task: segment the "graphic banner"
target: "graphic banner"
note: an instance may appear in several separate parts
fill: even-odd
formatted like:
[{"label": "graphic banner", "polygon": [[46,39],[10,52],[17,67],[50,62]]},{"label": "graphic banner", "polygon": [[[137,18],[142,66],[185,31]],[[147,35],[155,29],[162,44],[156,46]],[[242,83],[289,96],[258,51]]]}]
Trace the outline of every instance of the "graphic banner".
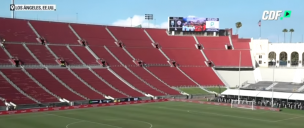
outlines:
[{"label": "graphic banner", "polygon": [[169,17],[169,31],[182,31],[186,32],[188,31],[197,32],[214,31],[219,31],[219,18],[212,18],[194,17]]}]

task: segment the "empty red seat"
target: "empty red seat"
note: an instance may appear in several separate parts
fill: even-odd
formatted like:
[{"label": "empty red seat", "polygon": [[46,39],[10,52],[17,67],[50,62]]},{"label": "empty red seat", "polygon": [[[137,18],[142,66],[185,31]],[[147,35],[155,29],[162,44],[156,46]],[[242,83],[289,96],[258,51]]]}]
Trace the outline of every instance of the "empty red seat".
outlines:
[{"label": "empty red seat", "polygon": [[201,85],[204,86],[216,86],[218,85],[223,86],[224,84],[222,82],[215,73],[210,67],[180,67],[183,71],[195,81]]},{"label": "empty red seat", "polygon": [[171,60],[175,60],[178,64],[183,65],[201,66],[205,66],[205,59],[203,55],[200,50],[194,49],[165,49],[164,47],[163,51]]},{"label": "empty red seat", "polygon": [[197,39],[199,43],[203,45],[204,49],[226,49],[225,46],[225,45],[230,44],[230,42],[228,36],[212,37],[196,36]]},{"label": "empty red seat", "polygon": [[35,21],[30,21],[30,22],[35,29],[39,34],[41,36],[45,38],[48,43],[55,44],[79,44],[77,40],[78,40],[77,36],[73,33],[71,29],[69,28],[68,23],[53,22]]},{"label": "empty red seat", "polygon": [[38,63],[30,54],[24,47],[22,44],[6,44],[6,46],[5,46],[9,53],[14,57],[18,57],[18,59],[22,61],[25,65],[37,65]]},{"label": "empty red seat", "polygon": [[123,92],[132,97],[140,97],[144,96],[144,95],[135,90],[131,88],[127,85],[124,83],[110,72],[108,70],[104,69],[94,69],[95,72],[104,79],[110,84],[116,88],[117,89]]},{"label": "empty red seat", "polygon": [[125,28],[119,27],[107,27],[111,32],[117,39],[117,40],[121,40],[127,47],[149,47],[153,46],[151,45],[152,41],[149,38],[141,28],[137,28],[123,27]]},{"label": "empty red seat", "polygon": [[103,46],[93,46],[95,47],[90,47],[93,52],[100,58],[105,60],[109,65],[114,66],[120,66],[120,63],[114,58],[112,56]]},{"label": "empty red seat", "polygon": [[233,42],[234,48],[237,49],[243,49],[250,50],[250,45],[249,44],[251,41],[251,39],[237,39],[237,41],[235,42]]},{"label": "empty red seat", "polygon": [[142,60],[143,62],[147,64],[160,65],[168,64],[167,61],[168,61],[164,56],[158,49],[154,48],[150,47],[152,48],[136,48],[130,47],[130,48],[128,47],[127,49],[134,58]]},{"label": "empty red seat", "polygon": [[[6,101],[12,102],[18,105],[23,104],[34,104],[37,103],[32,100],[28,98],[24,95],[21,93],[16,89],[5,79],[0,75],[0,97],[4,98],[5,100],[6,98]],[[0,102],[2,102],[1,100]]]},{"label": "empty red seat", "polygon": [[59,102],[59,100],[58,99],[47,92],[38,85],[28,76],[20,69],[2,69],[1,71],[17,86],[24,92],[35,99],[43,103],[52,102]]},{"label": "empty red seat", "polygon": [[51,69],[52,72],[63,82],[70,87],[75,91],[84,96],[90,99],[104,99],[104,97],[91,89],[83,83],[68,70],[66,69]]},{"label": "empty red seat", "polygon": [[118,92],[110,87],[102,81],[97,77],[90,71],[87,69],[73,69],[74,72],[85,81],[94,88],[100,92],[108,96],[110,96],[116,98],[125,98],[129,96],[124,95],[119,92]]},{"label": "empty red seat", "polygon": [[0,64],[11,64],[9,61],[10,58],[9,57],[4,51],[1,47],[0,52]]},{"label": "empty red seat", "polygon": [[133,61],[133,60],[122,48],[116,47],[108,47],[109,50],[121,61],[124,65],[128,65],[129,66],[134,65],[132,66],[136,65]]},{"label": "empty red seat", "polygon": [[63,85],[59,82],[50,74],[44,69],[27,69],[28,72],[40,83],[50,91],[58,96],[62,98],[64,98],[71,101],[80,100],[84,100],[83,98],[77,95],[69,90]]},{"label": "empty red seat", "polygon": [[56,57],[62,58],[70,65],[82,65],[82,64],[72,53],[66,46],[49,46],[49,48],[58,56]]},{"label": "empty red seat", "polygon": [[193,36],[170,36],[167,34],[165,29],[146,29],[146,30],[155,42],[159,43],[161,47],[166,48],[195,48],[195,44],[196,44],[195,40]]},{"label": "empty red seat", "polygon": [[138,75],[147,82],[156,88],[170,95],[179,95],[181,94],[177,91],[169,87],[153,76],[144,69],[141,67],[130,67],[131,70]]},{"label": "empty red seat", "polygon": [[168,67],[148,67],[147,69],[151,71],[151,72],[157,76],[165,82],[171,86],[192,86],[196,84],[194,83],[178,70],[179,69]]},{"label": "empty red seat", "polygon": [[116,46],[114,38],[111,36],[105,28],[106,28],[105,26],[97,25],[79,24],[71,24],[71,25],[73,28],[81,38],[86,40],[89,45],[92,46],[98,45],[102,46],[106,45],[107,46]]},{"label": "empty red seat", "polygon": [[240,52],[241,54],[241,66],[250,67],[252,67],[252,62],[251,57],[250,50],[204,50],[205,55],[207,56],[209,60],[213,62],[216,67],[238,67],[240,62]]},{"label": "empty red seat", "polygon": [[57,64],[56,59],[44,45],[27,45],[27,46],[36,57],[39,61],[45,65],[55,65]]},{"label": "empty red seat", "polygon": [[81,46],[70,46],[70,47],[77,55],[85,64],[90,65],[97,65],[96,59],[94,57],[85,47]]},{"label": "empty red seat", "polygon": [[29,21],[25,20],[18,19],[4,18],[0,18],[0,37],[5,39],[8,42],[17,42],[34,43],[38,43],[38,41],[36,39],[37,37],[33,31],[29,26],[27,23]]},{"label": "empty red seat", "polygon": [[120,76],[125,80],[136,88],[148,94],[150,94],[154,96],[159,96],[166,95],[152,88],[139,79],[126,69],[123,67],[112,67],[113,70]]}]

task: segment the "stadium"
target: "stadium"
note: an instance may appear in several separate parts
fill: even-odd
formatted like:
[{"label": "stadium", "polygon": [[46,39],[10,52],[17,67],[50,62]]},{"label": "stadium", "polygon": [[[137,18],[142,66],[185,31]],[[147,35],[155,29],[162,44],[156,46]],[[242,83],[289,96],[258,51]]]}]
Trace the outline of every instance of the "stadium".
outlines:
[{"label": "stadium", "polygon": [[[75,128],[185,128],[210,127],[214,128],[269,127],[283,128],[287,127],[302,128],[304,95],[304,58],[303,43],[272,43],[268,39],[242,38],[230,28],[223,29],[219,27],[219,18],[175,17],[168,17],[167,29],[142,27],[100,25],[81,23],[45,21],[38,20],[20,19],[14,17],[10,18],[0,17],[0,39],[1,44],[0,55],[0,128],[20,127],[25,128],[52,128],[56,127]],[[147,20],[153,19],[153,14],[145,14]],[[243,23],[237,22],[235,27],[240,28]]]}]

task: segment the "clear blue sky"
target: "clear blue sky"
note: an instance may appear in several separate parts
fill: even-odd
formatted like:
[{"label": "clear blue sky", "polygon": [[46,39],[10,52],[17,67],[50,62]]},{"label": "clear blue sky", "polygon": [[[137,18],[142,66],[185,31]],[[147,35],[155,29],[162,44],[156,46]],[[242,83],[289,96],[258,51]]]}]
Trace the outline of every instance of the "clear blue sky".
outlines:
[{"label": "clear blue sky", "polygon": [[[167,22],[169,16],[186,16],[193,15],[199,17],[211,17],[220,18],[220,28],[233,28],[235,32],[235,23],[239,21],[242,22],[243,26],[239,31],[239,36],[246,38],[259,38],[259,34],[260,30],[258,26],[258,21],[261,19],[263,10],[292,10],[291,18],[287,19],[275,21],[262,21],[262,38],[266,38],[273,42],[277,42],[279,37],[280,42],[283,42],[284,35],[281,31],[285,28],[289,29],[293,28],[294,30],[292,42],[301,42],[304,31],[304,0],[223,0],[144,0],[69,0],[15,0],[15,4],[57,4],[57,11],[51,12],[16,12],[17,18],[30,19],[53,20],[76,22],[88,23],[101,24],[109,25],[119,20],[125,20],[129,17],[137,15],[142,16],[145,14],[154,14],[155,22],[157,24]],[[9,5],[12,0],[0,0],[0,17],[10,17],[11,13],[9,10]],[[290,38],[290,33],[286,33],[286,42],[289,42]]]}]

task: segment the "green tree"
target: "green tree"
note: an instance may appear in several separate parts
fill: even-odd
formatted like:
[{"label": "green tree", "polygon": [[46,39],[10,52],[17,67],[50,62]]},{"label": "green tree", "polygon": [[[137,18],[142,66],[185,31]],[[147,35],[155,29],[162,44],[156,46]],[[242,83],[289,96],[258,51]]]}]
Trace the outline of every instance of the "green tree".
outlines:
[{"label": "green tree", "polygon": [[291,33],[290,40],[290,44],[292,41],[292,34],[294,31],[294,29],[290,29],[289,32]]},{"label": "green tree", "polygon": [[236,24],[235,24],[237,29],[236,30],[236,36],[238,34],[238,30],[242,27],[242,23],[240,22],[236,22]]},{"label": "green tree", "polygon": [[289,31],[287,29],[283,29],[283,31],[282,31],[284,34],[284,44],[285,42],[285,33]]}]

